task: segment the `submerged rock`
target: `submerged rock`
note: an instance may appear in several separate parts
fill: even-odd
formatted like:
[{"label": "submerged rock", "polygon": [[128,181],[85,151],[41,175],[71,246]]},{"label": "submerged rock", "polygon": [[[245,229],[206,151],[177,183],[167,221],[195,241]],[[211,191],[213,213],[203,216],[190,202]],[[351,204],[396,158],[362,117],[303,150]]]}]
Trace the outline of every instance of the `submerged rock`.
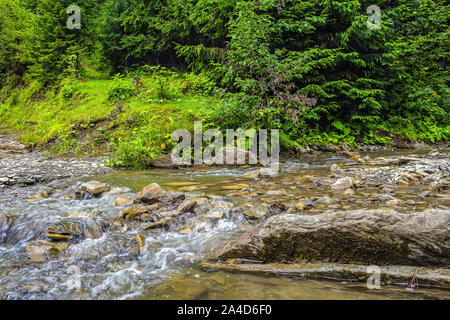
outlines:
[{"label": "submerged rock", "polygon": [[28,255],[28,259],[33,262],[43,262],[49,259],[50,256],[54,256],[67,249],[69,246],[67,242],[54,243],[46,241],[36,241],[34,242],[28,242],[24,250]]},{"label": "submerged rock", "polygon": [[306,261],[334,262],[343,263],[361,263],[387,265],[448,266],[450,262],[450,246],[448,228],[450,220],[450,210],[433,210],[404,214],[390,210],[361,210],[312,216],[306,215],[276,215],[246,233],[239,239],[226,245],[218,257],[222,259],[242,258],[274,262],[285,261],[289,262]]}]

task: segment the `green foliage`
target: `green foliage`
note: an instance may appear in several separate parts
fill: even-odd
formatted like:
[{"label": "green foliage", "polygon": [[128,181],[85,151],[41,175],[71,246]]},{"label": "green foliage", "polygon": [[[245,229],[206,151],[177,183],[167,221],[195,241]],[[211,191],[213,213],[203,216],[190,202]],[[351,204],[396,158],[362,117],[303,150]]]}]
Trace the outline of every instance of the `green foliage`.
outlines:
[{"label": "green foliage", "polygon": [[216,87],[214,82],[208,77],[204,74],[186,73],[183,77],[181,84],[180,83],[179,89],[182,94],[198,94],[209,95]]},{"label": "green foliage", "polygon": [[108,94],[108,98],[112,100],[124,100],[128,99],[137,93],[136,92],[136,91],[130,79],[125,78],[121,75],[120,74],[116,74],[113,78],[113,83],[112,81],[111,86]]},{"label": "green foliage", "polygon": [[[133,110],[145,113],[144,119],[132,111],[133,125],[121,119],[119,139],[106,129],[101,131],[102,143],[112,141],[116,156],[111,162],[131,167],[143,166],[146,158],[161,154],[160,145],[165,142],[159,131],[181,123],[174,121],[160,124],[149,120],[148,108],[152,107],[153,116],[163,109],[174,119],[187,115],[174,115],[168,105],[194,110],[190,96],[197,102],[209,98],[224,101],[210,106],[200,115],[206,126],[224,128],[279,128],[282,132],[282,144],[286,149],[315,144],[392,143],[391,136],[396,135],[406,139],[436,142],[448,140],[450,123],[449,112],[450,98],[448,84],[449,48],[448,4],[442,0],[382,0],[378,2],[382,15],[380,28],[368,28],[367,6],[375,4],[367,0],[109,0],[102,1],[88,0],[81,2],[82,28],[71,30],[66,27],[67,9],[73,3],[68,0],[2,0],[0,14],[0,118],[13,128],[25,131],[24,137],[31,143],[52,139],[65,133],[77,121],[89,122],[89,118],[107,117],[115,109],[118,102],[123,104],[124,111],[112,116],[116,121]],[[25,112],[40,123],[31,129],[25,123]],[[67,135],[66,148],[71,148],[74,137]],[[150,123],[159,127],[151,129],[141,129]],[[109,75],[120,72],[123,76],[116,75],[109,80]],[[75,109],[84,113],[75,116]],[[193,112],[183,122],[192,119]]]},{"label": "green foliage", "polygon": [[60,92],[61,95],[64,99],[66,101],[70,100],[74,95],[75,93],[79,91],[80,88],[79,87],[78,81],[72,79],[68,79],[68,81],[62,83],[62,86]]}]

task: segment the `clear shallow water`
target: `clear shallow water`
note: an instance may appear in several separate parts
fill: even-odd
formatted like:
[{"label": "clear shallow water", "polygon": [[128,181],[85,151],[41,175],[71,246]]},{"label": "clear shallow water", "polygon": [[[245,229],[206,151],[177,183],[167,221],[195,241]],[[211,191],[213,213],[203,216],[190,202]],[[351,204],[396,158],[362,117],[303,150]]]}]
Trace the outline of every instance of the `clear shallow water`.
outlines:
[{"label": "clear shallow water", "polygon": [[[343,157],[323,155],[319,157],[307,157],[300,159],[284,159],[279,177],[259,183],[241,176],[250,167],[227,168],[207,168],[129,172],[119,172],[93,178],[112,184],[114,190],[97,199],[75,200],[64,198],[64,190],[45,199],[20,199],[0,202],[0,212],[8,217],[9,229],[0,231],[0,298],[5,299],[405,299],[450,298],[448,290],[421,288],[411,292],[400,286],[386,286],[374,291],[360,284],[253,275],[240,273],[208,272],[197,267],[194,262],[212,256],[215,249],[249,229],[252,225],[241,214],[241,209],[257,205],[256,200],[239,197],[226,197],[231,192],[222,187],[243,184],[259,190],[289,190],[286,200],[294,197],[323,195],[323,190],[310,190],[297,185],[293,178],[304,175],[326,175],[331,163],[350,161]],[[217,199],[208,199],[199,207],[197,215],[189,214],[182,217],[165,230],[151,230],[143,234],[138,225],[115,226],[112,222],[121,208],[112,205],[119,194],[131,194],[155,181],[168,190],[186,192],[190,197],[221,196]],[[66,250],[44,262],[31,262],[25,249],[28,242],[45,240],[47,226],[74,225],[89,236],[71,242]],[[199,219],[199,215],[219,211],[224,212],[221,219]],[[146,235],[145,244],[140,253],[136,251],[138,234]],[[23,196],[37,193],[46,186],[36,186],[23,191]],[[74,280],[79,280],[82,287],[73,289]]]}]

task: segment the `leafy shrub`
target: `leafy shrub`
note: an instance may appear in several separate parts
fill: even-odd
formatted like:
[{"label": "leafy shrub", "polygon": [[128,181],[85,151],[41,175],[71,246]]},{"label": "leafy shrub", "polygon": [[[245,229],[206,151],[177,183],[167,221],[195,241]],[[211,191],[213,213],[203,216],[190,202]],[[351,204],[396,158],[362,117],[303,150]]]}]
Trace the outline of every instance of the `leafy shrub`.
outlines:
[{"label": "leafy shrub", "polygon": [[124,100],[128,99],[136,94],[136,89],[133,85],[132,81],[126,78],[119,74],[117,74],[113,77],[113,81],[111,85],[110,89],[108,93],[108,99],[113,100],[119,99]]},{"label": "leafy shrub", "polygon": [[180,92],[184,94],[194,94],[207,95],[211,93],[216,86],[214,82],[209,79],[205,74],[199,74],[197,75],[193,73],[189,73],[184,75],[183,79],[179,87]]},{"label": "leafy shrub", "polygon": [[78,92],[80,88],[79,85],[78,81],[73,79],[71,79],[69,80],[62,83],[64,83],[61,89],[60,93],[64,100],[68,101],[69,100]]}]

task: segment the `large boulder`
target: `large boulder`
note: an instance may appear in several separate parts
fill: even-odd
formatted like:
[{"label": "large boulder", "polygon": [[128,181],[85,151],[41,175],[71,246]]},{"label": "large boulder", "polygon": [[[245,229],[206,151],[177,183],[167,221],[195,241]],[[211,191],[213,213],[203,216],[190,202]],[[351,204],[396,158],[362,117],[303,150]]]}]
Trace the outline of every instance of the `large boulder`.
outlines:
[{"label": "large boulder", "polygon": [[226,245],[218,256],[222,259],[239,258],[258,260],[265,262],[330,262],[364,264],[391,265],[444,266],[450,265],[450,235],[449,230],[450,210],[441,210],[431,209],[423,212],[405,214],[390,210],[361,210],[312,216],[287,214],[274,216],[262,223],[243,235],[237,240]]}]

